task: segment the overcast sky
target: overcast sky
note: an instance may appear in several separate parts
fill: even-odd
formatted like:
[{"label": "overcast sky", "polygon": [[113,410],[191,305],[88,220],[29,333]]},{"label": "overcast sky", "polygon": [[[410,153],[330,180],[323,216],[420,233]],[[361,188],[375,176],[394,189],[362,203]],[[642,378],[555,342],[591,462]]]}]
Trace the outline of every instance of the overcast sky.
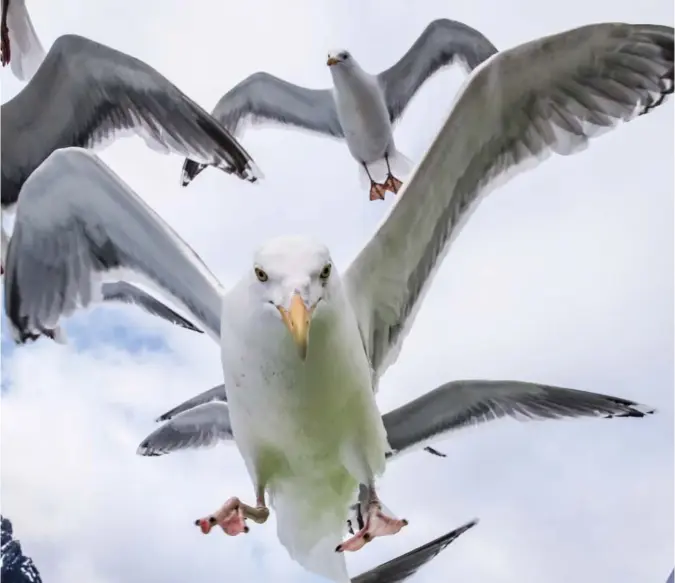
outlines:
[{"label": "overcast sky", "polygon": [[[665,580],[673,565],[673,103],[594,141],[587,151],[569,158],[554,158],[496,191],[475,212],[443,264],[398,361],[384,377],[377,400],[384,412],[452,379],[480,378],[530,380],[627,397],[657,407],[659,414],[646,419],[584,420],[528,423],[502,421],[463,431],[435,445],[449,456],[443,459],[418,452],[391,463],[381,483],[381,499],[411,524],[397,536],[382,538],[347,558],[352,575],[410,549],[476,516],[482,521],[416,577],[417,582],[508,583],[633,583]],[[237,450],[232,445],[153,458],[135,456],[135,447],[154,427],[153,418],[179,402],[222,381],[218,348],[207,337],[172,327],[129,307],[104,307],[69,319],[70,346],[62,347],[45,341],[13,350],[3,331],[2,508],[47,583],[108,583],[261,581],[320,582],[291,561],[276,539],[274,521],[252,528],[248,536],[201,535],[192,522],[234,494],[249,499],[253,490]],[[209,111],[222,94],[247,75],[263,69],[294,82],[319,88],[331,83],[325,60],[328,49],[347,47],[367,71],[378,72],[397,60],[433,18],[449,17],[479,28],[500,49],[591,22],[619,21],[673,25],[672,2],[663,0],[546,3],[533,0],[415,3],[400,0],[323,2],[130,0],[26,0],[45,49],[61,34],[76,32],[149,62]],[[249,131],[242,140],[267,177],[255,187],[210,168],[187,189],[179,188],[181,157],[157,155],[136,138],[124,139],[103,151],[101,157],[186,239],[226,286],[250,270],[253,250],[271,236],[287,233],[313,234],[329,245],[338,269],[344,269],[370,235],[392,201],[372,204],[359,186],[357,167],[344,144],[297,132],[269,129]],[[434,77],[417,96],[395,132],[397,147],[417,162],[443,121],[464,74],[452,68]],[[4,102],[22,87],[6,68],[0,75]]]}]

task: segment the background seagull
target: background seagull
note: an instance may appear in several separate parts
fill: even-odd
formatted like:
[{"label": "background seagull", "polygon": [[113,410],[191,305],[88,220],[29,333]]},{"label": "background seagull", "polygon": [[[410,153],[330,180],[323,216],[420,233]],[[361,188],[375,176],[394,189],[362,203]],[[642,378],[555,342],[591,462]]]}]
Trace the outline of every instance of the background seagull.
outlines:
[{"label": "background seagull", "polygon": [[[245,516],[262,523],[267,519],[266,493],[276,511],[278,538],[292,557],[307,569],[340,583],[349,581],[344,556],[334,550],[356,550],[374,537],[395,532],[405,524],[383,513],[374,480],[384,469],[388,437],[374,398],[380,377],[396,359],[434,275],[461,228],[498,176],[505,178],[526,161],[536,162],[551,152],[570,154],[586,146],[591,135],[658,107],[673,88],[673,27],[608,23],[581,27],[533,41],[497,54],[475,69],[439,132],[380,227],[346,270],[339,273],[326,246],[299,236],[268,241],[253,258],[250,270],[227,293],[190,248],[126,185],[97,158],[80,149],[57,150],[30,176],[18,205],[16,225],[7,256],[5,307],[13,337],[20,342],[52,330],[62,316],[91,302],[93,286],[110,273],[128,269],[172,297],[220,346],[232,428],[255,489],[255,507],[233,497],[213,516],[229,535],[246,532]],[[340,543],[357,484],[367,484],[369,497],[363,530]]]},{"label": "background seagull", "polygon": [[45,52],[34,28],[25,4],[25,0],[2,0],[2,15],[0,25],[1,40],[0,47],[2,67],[9,63],[14,76],[21,81],[27,81],[35,73],[45,56]]},{"label": "background seagull", "polygon": [[[422,84],[439,69],[458,60],[470,71],[497,51],[490,41],[478,31],[462,23],[445,19],[439,19],[430,23],[408,51],[395,65],[377,75],[367,74],[348,51],[342,50],[329,53],[327,62],[333,79],[333,89],[316,90],[300,87],[264,72],[256,72],[222,96],[211,114],[236,135],[240,134],[245,122],[273,121],[338,138],[344,138],[351,153],[359,164],[360,176],[370,187],[370,200],[383,199],[386,190],[397,193],[402,183],[396,176],[407,175],[411,168],[410,162],[396,149],[392,127]],[[206,166],[189,159],[183,165],[182,183],[185,187]],[[382,184],[372,178],[373,164],[385,160],[387,177]]]},{"label": "background seagull", "polygon": [[[73,146],[99,147],[131,130],[141,136],[152,149],[165,153],[171,152],[198,157],[203,162],[252,182],[256,181],[261,175],[251,157],[230,133],[186,95],[150,66],[135,58],[80,36],[66,34],[56,40],[36,73],[20,93],[1,107],[1,163],[2,171],[1,198],[2,210],[7,212],[16,204],[22,185],[30,175],[55,149]],[[3,244],[8,239],[3,227]]]}]

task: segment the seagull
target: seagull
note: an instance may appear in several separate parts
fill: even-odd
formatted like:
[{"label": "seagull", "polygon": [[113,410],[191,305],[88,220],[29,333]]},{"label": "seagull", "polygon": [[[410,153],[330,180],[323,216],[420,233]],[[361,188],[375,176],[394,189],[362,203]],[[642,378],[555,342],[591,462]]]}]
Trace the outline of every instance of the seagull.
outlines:
[{"label": "seagull", "polygon": [[[152,149],[166,153],[170,152],[199,157],[201,161],[253,183],[262,175],[250,156],[230,133],[186,95],[150,66],[135,58],[86,38],[75,35],[63,35],[55,41],[36,73],[18,95],[0,107],[2,160],[1,204],[3,212],[11,212],[18,199],[23,184],[31,174],[55,149],[73,146],[92,148],[121,137],[124,131],[130,130],[140,135]],[[8,237],[2,225],[2,270]]]},{"label": "seagull", "polygon": [[[343,551],[356,551],[378,536],[396,534],[408,521],[387,516],[377,495],[376,480],[385,469],[388,435],[375,401],[380,378],[397,358],[424,297],[453,240],[497,178],[508,178],[527,161],[529,169],[551,152],[569,154],[583,149],[598,132],[657,109],[673,91],[673,27],[645,24],[601,23],[568,30],[495,54],[473,71],[439,132],[373,236],[344,271],[335,266],[329,249],[319,241],[296,235],[266,240],[252,257],[248,271],[226,291],[193,250],[97,157],[77,147],[54,151],[24,184],[6,263],[5,310],[13,339],[19,344],[51,331],[61,318],[91,303],[94,288],[113,273],[128,272],[127,281],[146,281],[181,307],[219,345],[232,430],[253,485],[254,505],[232,496],[215,515],[218,525],[231,535],[247,532],[246,519],[265,523],[271,506],[276,512],[277,536],[289,555],[306,569],[337,583],[350,582]],[[345,522],[359,483],[368,487],[364,527],[345,541]],[[209,521],[199,521],[204,532]]]},{"label": "seagull", "polygon": [[[428,451],[427,441],[440,439],[452,431],[508,416],[521,421],[571,418],[578,417],[642,417],[655,413],[654,409],[623,398],[537,383],[507,380],[471,380],[450,381],[398,408],[382,415],[389,448],[385,455],[390,460],[421,447]],[[221,384],[184,402],[158,417],[155,422],[165,422],[143,440],[136,451],[139,456],[157,457],[179,450],[211,447],[221,442],[230,443],[235,439],[230,416],[225,385]],[[349,530],[353,531],[352,525],[358,523],[363,527],[363,514],[367,510],[360,501],[352,506],[354,516],[347,521]],[[217,524],[215,517],[208,517],[208,530]],[[367,491],[365,485],[361,485],[361,499]]]},{"label": "seagull", "polygon": [[[368,74],[347,50],[330,51],[327,61],[333,82],[332,89],[315,90],[298,86],[264,72],[257,72],[245,79],[224,95],[215,106],[212,115],[237,136],[245,122],[277,122],[345,140],[352,156],[359,164],[359,176],[363,185],[370,184],[370,200],[384,199],[386,190],[396,194],[402,185],[401,180],[395,176],[409,173],[412,164],[394,145],[393,126],[424,82],[440,69],[459,60],[470,71],[498,51],[484,35],[463,23],[439,18],[430,23],[408,51],[396,64],[377,75]],[[190,159],[184,162],[181,182],[184,187],[206,166]],[[370,166],[383,160],[386,165],[386,178],[383,183],[374,181]]]},{"label": "seagull", "polygon": [[45,52],[35,30],[25,5],[25,0],[2,0],[2,15],[0,25],[1,40],[0,49],[2,66],[11,65],[11,70],[15,77],[21,81],[26,81],[32,77],[45,57]]}]

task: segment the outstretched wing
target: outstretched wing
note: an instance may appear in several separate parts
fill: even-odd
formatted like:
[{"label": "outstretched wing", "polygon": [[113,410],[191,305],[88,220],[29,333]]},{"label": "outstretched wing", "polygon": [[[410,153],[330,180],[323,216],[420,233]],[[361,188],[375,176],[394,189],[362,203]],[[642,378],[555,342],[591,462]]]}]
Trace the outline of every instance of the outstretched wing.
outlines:
[{"label": "outstretched wing", "polygon": [[432,439],[437,439],[453,430],[509,416],[521,421],[583,417],[642,417],[656,412],[653,408],[625,399],[601,394],[534,383],[511,381],[465,380],[449,382],[382,416],[393,455],[418,447]]},{"label": "outstretched wing", "polygon": [[482,33],[463,23],[446,19],[439,19],[430,23],[408,51],[396,64],[378,75],[378,80],[384,93],[385,101],[392,123],[401,117],[405,109],[423,83],[436,72],[443,67],[458,61],[464,65],[468,73],[498,51],[496,48]]},{"label": "outstretched wing", "polygon": [[157,418],[157,422],[170,420],[178,414],[193,408],[199,405],[213,401],[218,401],[227,402],[227,396],[224,383],[185,401]]},{"label": "outstretched wing", "polygon": [[218,401],[211,401],[196,406],[175,416],[154,431],[142,441],[137,450],[137,455],[148,456],[159,456],[181,449],[208,447],[216,445],[218,441],[229,441],[234,439],[230,421],[228,404]]},{"label": "outstretched wing", "polygon": [[[331,90],[327,89],[320,90],[301,87],[264,72],[257,72],[242,81],[224,95],[218,102],[212,112],[213,117],[236,136],[242,135],[245,124],[262,124],[269,123],[293,127],[336,138],[344,137]],[[184,186],[197,176],[206,166],[188,158],[184,163],[181,180]]]},{"label": "outstretched wing", "polygon": [[478,519],[474,519],[454,530],[430,542],[356,577],[352,579],[352,583],[399,583],[413,576],[422,567],[434,558],[465,532],[479,523]]},{"label": "outstretched wing", "polygon": [[345,273],[344,280],[375,373],[380,376],[395,359],[433,277],[454,238],[495,179],[509,176],[525,162],[539,162],[552,152],[566,155],[583,149],[592,135],[656,108],[673,89],[673,28],[653,25],[599,24],[578,28],[497,53],[474,71],[442,128],[400,194],[383,223]]},{"label": "outstretched wing", "polygon": [[203,333],[190,322],[175,311],[164,304],[143,290],[127,282],[121,281],[116,282],[104,283],[101,287],[102,296],[103,301],[119,302],[139,306],[148,313],[161,318],[171,323],[195,332]]},{"label": "outstretched wing", "polygon": [[256,181],[261,175],[251,157],[230,133],[210,115],[157,71],[140,60],[88,39],[73,35],[65,35],[56,40],[34,76],[18,95],[2,106],[2,147],[3,203],[7,195],[6,184],[12,184],[17,196],[22,184],[39,165],[56,149],[68,147],[95,148],[130,131],[141,136],[152,149],[167,153],[171,152],[190,157],[250,181]]},{"label": "outstretched wing", "polygon": [[100,285],[107,278],[118,280],[121,271],[124,279],[145,284],[166,295],[182,308],[218,342],[220,337],[221,286],[193,250],[118,177],[97,157],[85,150],[70,148],[54,152],[31,176],[24,186],[18,203],[13,234],[8,245],[5,269],[5,309],[16,341],[22,343],[43,334],[51,336],[61,317],[100,299]]}]

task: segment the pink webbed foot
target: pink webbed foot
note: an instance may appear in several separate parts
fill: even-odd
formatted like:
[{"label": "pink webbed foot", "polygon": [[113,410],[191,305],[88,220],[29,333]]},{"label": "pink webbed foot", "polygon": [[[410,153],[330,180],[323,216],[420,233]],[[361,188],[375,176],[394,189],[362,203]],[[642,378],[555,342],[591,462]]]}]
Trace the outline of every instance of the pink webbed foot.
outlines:
[{"label": "pink webbed foot", "polygon": [[230,536],[235,536],[240,534],[249,532],[249,528],[246,524],[246,518],[250,518],[259,523],[264,523],[269,515],[269,511],[265,506],[261,506],[254,508],[240,502],[239,498],[233,497],[228,500],[217,512],[207,517],[196,520],[195,525],[199,526],[201,530],[204,534],[208,534],[215,525],[220,526],[225,533]]},{"label": "pink webbed foot", "polygon": [[397,533],[409,522],[404,519],[396,519],[386,516],[382,511],[379,503],[375,502],[370,504],[364,527],[353,536],[336,547],[336,552],[352,551],[353,552],[360,549],[374,538],[380,536],[392,535]]},{"label": "pink webbed foot", "polygon": [[384,189],[393,193],[393,194],[397,194],[402,186],[402,182],[398,179],[393,176],[394,175],[389,174],[384,184]]},{"label": "pink webbed foot", "polygon": [[385,194],[386,190],[383,184],[372,182],[370,187],[369,198],[370,201],[379,200],[385,200]]}]

